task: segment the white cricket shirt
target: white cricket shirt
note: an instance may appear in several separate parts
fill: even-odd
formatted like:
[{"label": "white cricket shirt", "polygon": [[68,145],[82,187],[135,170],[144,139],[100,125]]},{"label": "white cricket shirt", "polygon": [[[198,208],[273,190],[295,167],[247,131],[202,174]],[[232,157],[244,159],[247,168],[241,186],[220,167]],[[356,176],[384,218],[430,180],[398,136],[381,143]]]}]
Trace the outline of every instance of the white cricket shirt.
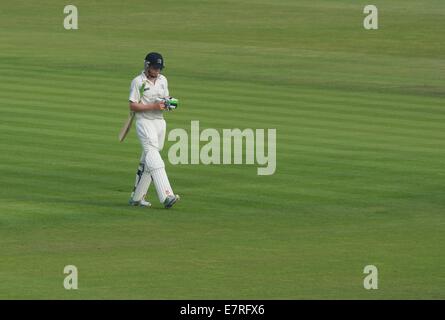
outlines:
[{"label": "white cricket shirt", "polygon": [[[169,94],[167,78],[161,74],[159,75],[154,84],[151,81],[150,82],[143,71],[142,73],[133,79],[131,83],[130,90],[129,101],[134,102],[146,104],[156,102],[156,98],[164,98],[169,96]],[[150,111],[136,112],[136,119],[139,119],[143,118],[152,120],[155,119],[163,119],[163,111],[159,110],[148,110]],[[140,93],[142,89],[143,91],[142,97]],[[140,88],[144,85],[143,89]]]}]

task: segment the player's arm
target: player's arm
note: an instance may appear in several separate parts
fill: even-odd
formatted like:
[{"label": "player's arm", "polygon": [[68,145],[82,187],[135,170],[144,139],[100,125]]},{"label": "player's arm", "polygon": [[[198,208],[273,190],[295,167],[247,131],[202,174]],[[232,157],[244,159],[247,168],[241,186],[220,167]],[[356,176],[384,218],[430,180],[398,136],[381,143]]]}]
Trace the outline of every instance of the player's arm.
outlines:
[{"label": "player's arm", "polygon": [[129,103],[129,107],[131,111],[136,112],[140,112],[152,110],[163,110],[165,107],[165,105],[163,101],[159,101],[152,103],[145,104],[131,101]]}]

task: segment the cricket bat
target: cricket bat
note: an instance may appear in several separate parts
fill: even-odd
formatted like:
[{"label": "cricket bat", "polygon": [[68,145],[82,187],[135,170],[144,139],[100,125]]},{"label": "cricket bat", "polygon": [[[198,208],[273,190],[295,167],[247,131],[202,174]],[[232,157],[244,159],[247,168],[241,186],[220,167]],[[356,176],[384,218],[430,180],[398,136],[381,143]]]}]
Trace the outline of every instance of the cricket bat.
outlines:
[{"label": "cricket bat", "polygon": [[130,113],[119,134],[119,141],[121,142],[123,141],[130,130],[135,114],[135,112],[130,112]]},{"label": "cricket bat", "polygon": [[[125,123],[120,132],[118,137],[120,142],[121,142],[124,140],[130,129],[135,115],[135,112],[131,111]],[[140,94],[139,102],[140,104],[143,95],[146,84],[144,81],[139,89],[139,96]]]}]

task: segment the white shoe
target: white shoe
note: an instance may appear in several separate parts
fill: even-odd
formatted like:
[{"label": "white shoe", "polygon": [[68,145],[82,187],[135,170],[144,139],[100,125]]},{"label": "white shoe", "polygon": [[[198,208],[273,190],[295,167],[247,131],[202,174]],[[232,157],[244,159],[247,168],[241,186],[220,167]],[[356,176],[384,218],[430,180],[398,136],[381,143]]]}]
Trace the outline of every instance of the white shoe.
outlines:
[{"label": "white shoe", "polygon": [[176,202],[180,200],[180,196],[178,195],[169,195],[164,201],[164,207],[167,208],[167,209],[172,207]]},{"label": "white shoe", "polygon": [[140,200],[142,201],[134,201],[131,197],[129,200],[129,204],[133,206],[147,207],[151,207],[151,203],[150,202],[145,200],[145,199]]},{"label": "white shoe", "polygon": [[139,204],[139,206],[146,207],[150,207],[153,205],[148,201],[147,201],[144,199],[142,199]]}]

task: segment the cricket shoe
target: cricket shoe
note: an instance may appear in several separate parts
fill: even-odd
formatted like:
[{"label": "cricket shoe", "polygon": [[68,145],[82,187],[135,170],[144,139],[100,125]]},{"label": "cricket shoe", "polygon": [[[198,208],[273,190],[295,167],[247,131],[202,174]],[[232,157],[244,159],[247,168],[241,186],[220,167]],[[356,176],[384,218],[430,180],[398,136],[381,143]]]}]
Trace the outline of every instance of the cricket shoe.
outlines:
[{"label": "cricket shoe", "polygon": [[131,197],[129,200],[129,204],[133,206],[147,207],[151,207],[151,203],[150,202],[143,199],[140,201],[134,201]]},{"label": "cricket shoe", "polygon": [[164,207],[167,208],[167,209],[172,207],[176,202],[180,200],[180,196],[178,195],[168,195],[166,199],[164,201]]}]

